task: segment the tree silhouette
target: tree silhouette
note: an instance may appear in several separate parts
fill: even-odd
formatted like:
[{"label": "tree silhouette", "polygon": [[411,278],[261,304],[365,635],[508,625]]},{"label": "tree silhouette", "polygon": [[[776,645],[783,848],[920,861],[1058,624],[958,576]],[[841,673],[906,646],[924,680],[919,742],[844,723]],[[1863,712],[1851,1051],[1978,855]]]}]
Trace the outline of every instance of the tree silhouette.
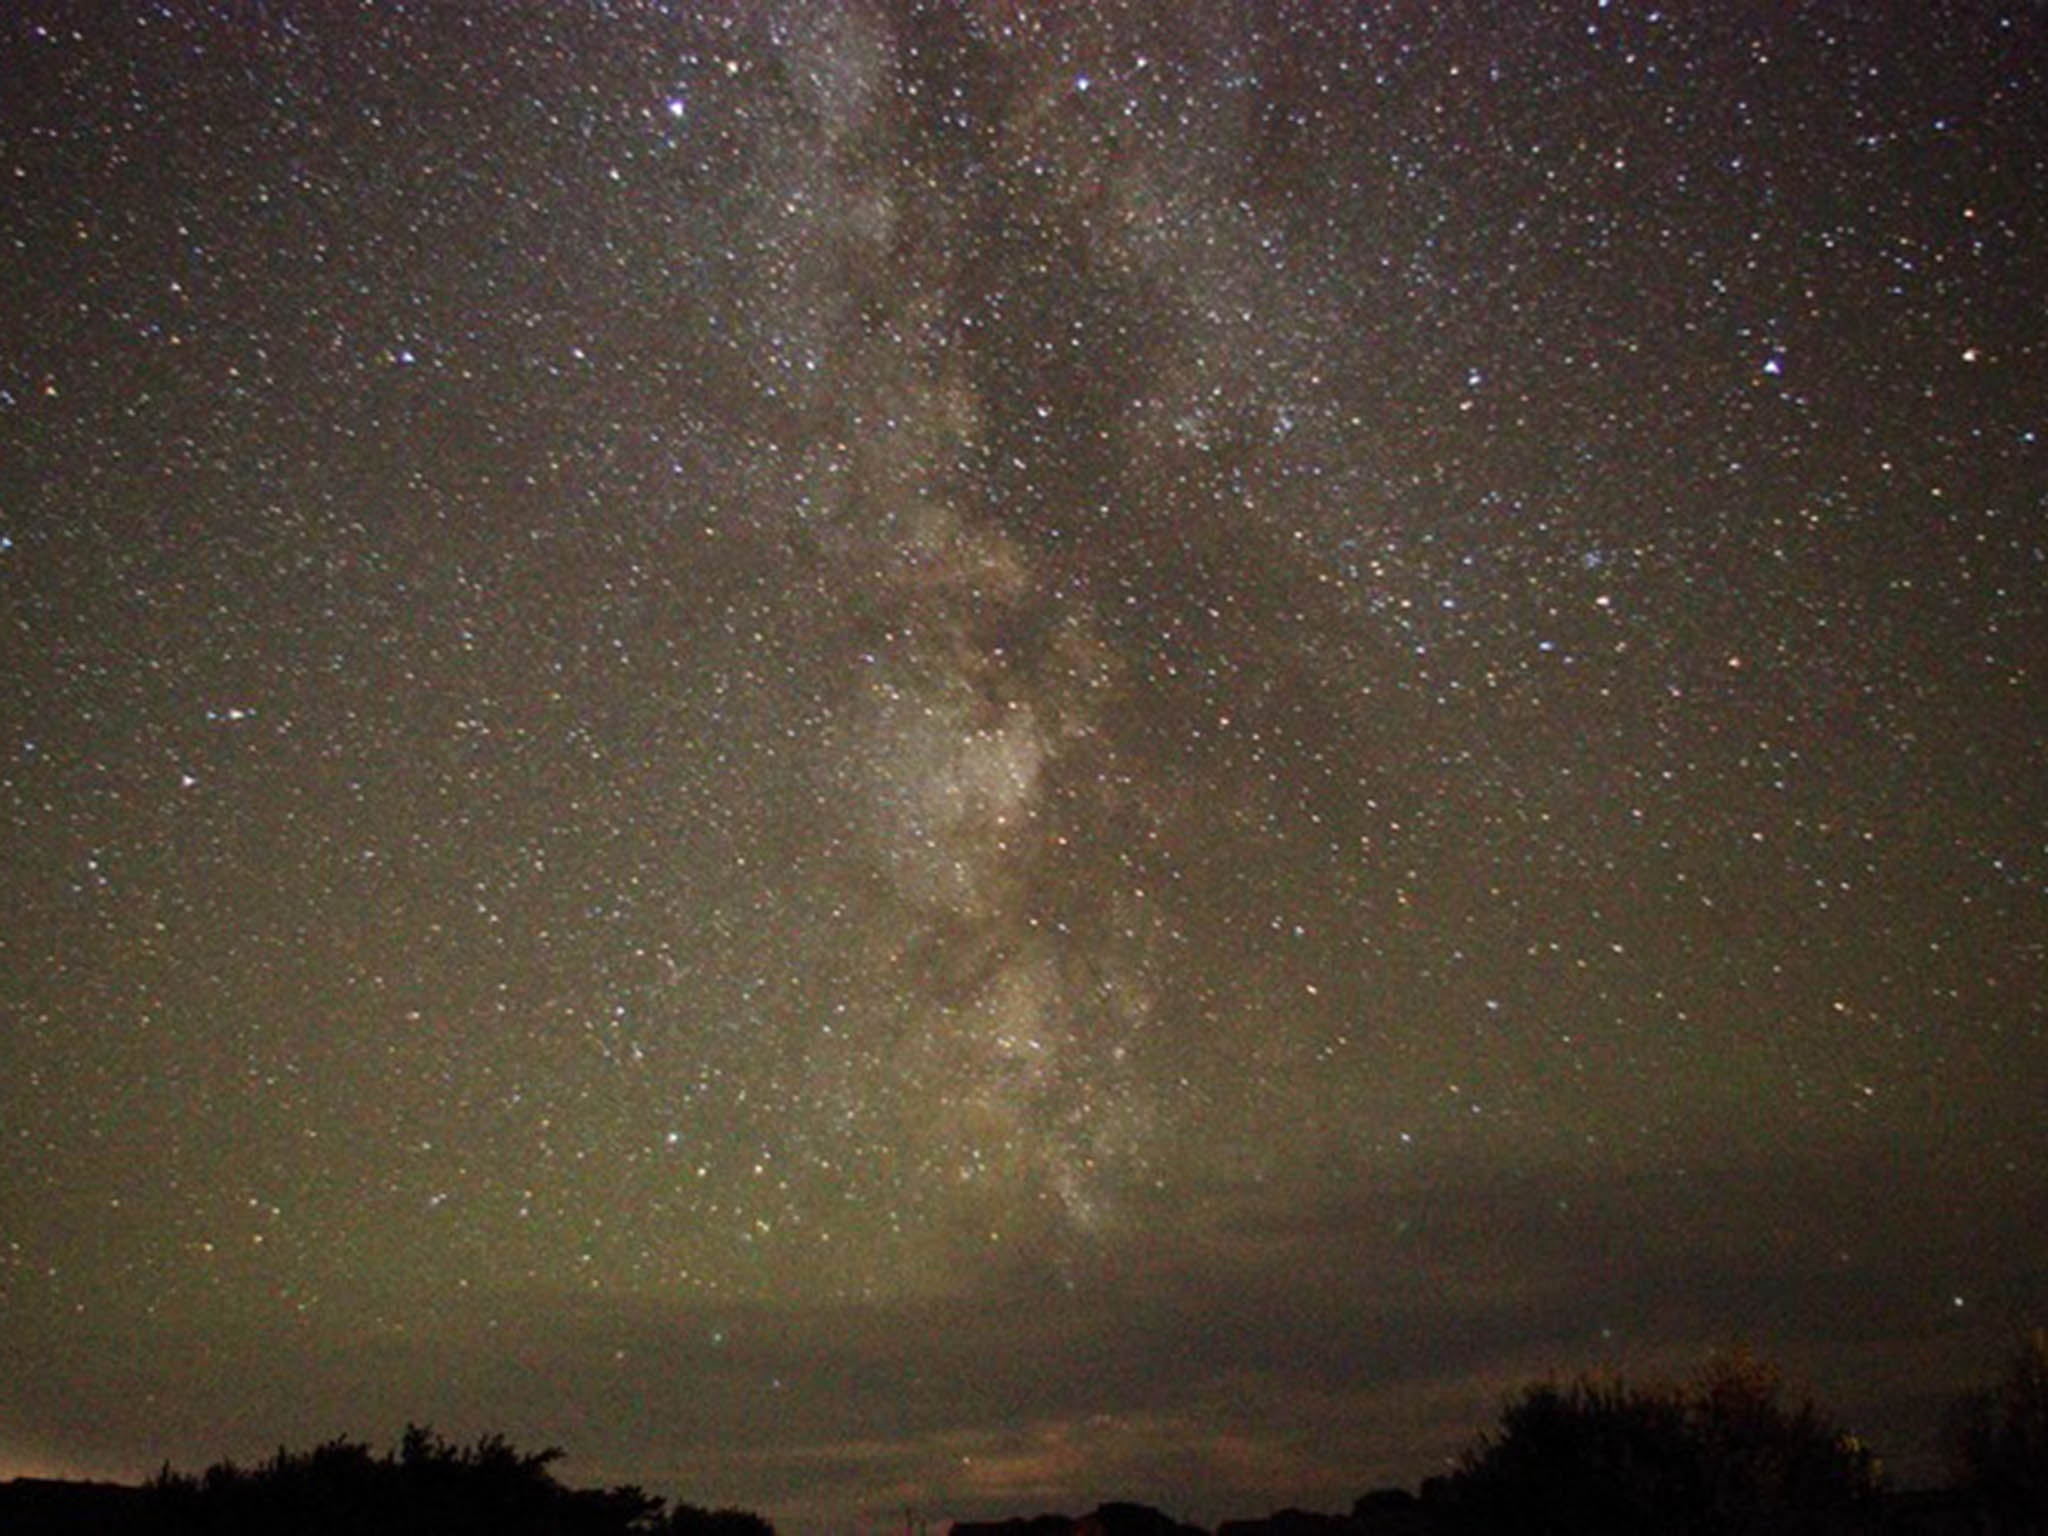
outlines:
[{"label": "tree silhouette", "polygon": [[1677,1388],[1634,1389],[1617,1380],[1583,1377],[1568,1385],[1546,1383],[1528,1389],[1504,1409],[1499,1432],[1478,1442],[1444,1489],[1453,1523],[1464,1530],[1613,1536],[1650,1532],[1716,1536],[1834,1530],[1867,1510],[1877,1491],[1877,1468],[1869,1452],[1827,1422],[1810,1401],[1787,1407],[1779,1373],[1745,1353],[1716,1361],[1695,1385]]},{"label": "tree silhouette", "polygon": [[2035,1329],[2018,1351],[2004,1379],[1993,1389],[1972,1394],[1960,1404],[1953,1429],[1953,1452],[1958,1483],[1974,1495],[2004,1530],[2015,1532],[2048,1532],[2048,1330]]},{"label": "tree silhouette", "polygon": [[375,1457],[366,1445],[338,1438],[303,1453],[282,1449],[254,1470],[223,1461],[195,1477],[164,1469],[149,1487],[143,1529],[181,1536],[369,1536],[664,1536],[673,1529],[699,1536],[773,1536],[767,1521],[728,1510],[716,1532],[663,1520],[663,1500],[631,1486],[600,1490],[569,1489],[556,1482],[550,1469],[562,1452],[519,1453],[500,1435],[487,1436],[469,1447],[453,1445],[421,1426],[410,1426],[396,1452]]}]

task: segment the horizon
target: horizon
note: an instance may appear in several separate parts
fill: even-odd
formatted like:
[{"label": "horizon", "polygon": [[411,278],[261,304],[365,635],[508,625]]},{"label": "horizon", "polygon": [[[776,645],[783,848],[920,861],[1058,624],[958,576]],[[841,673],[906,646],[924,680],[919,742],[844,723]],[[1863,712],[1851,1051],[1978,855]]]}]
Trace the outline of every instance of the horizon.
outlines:
[{"label": "horizon", "polygon": [[[769,1511],[740,1511],[766,1517],[771,1527],[786,1532],[827,1530],[926,1531],[969,1523],[1003,1526],[1053,1519],[1079,1520],[1110,1509],[1134,1509],[1213,1532],[1232,1526],[1303,1516],[1314,1519],[1348,1519],[1370,1499],[1396,1494],[1429,1501],[1432,1482],[1449,1482],[1474,1464],[1470,1459],[1502,1432],[1503,1419],[1472,1431],[1459,1458],[1420,1480],[1375,1483],[1332,1509],[1296,1499],[1275,1500],[1264,1507],[1195,1519],[1172,1504],[1155,1506],[1113,1493],[1058,1509],[1043,1505],[960,1516],[905,1506],[901,1512],[823,1515],[813,1510],[805,1520],[777,1524]],[[1606,1371],[1589,1371],[1528,1382],[1502,1400],[1520,1402],[1539,1388],[1567,1385],[1610,1385],[1656,1394],[1684,1390],[1699,1398],[1702,1385],[1715,1370],[1733,1367],[1739,1379],[1757,1383],[1788,1415],[1818,1409],[1820,1430],[1874,1455],[1870,1464],[1881,1496],[1906,1496],[1961,1489],[1967,1476],[1952,1452],[1941,1477],[1901,1481],[1889,1473],[1882,1447],[1869,1445],[1851,1424],[1839,1420],[1802,1384],[1742,1345],[1717,1354],[1683,1383],[1632,1378]],[[53,1482],[138,1489],[169,1473],[188,1479],[223,1466],[253,1472],[270,1466],[268,1456],[241,1459],[224,1457],[202,1465],[176,1466],[167,1461],[147,1478],[23,1472],[0,1464],[0,1484]],[[633,1478],[580,1479],[568,1471],[576,1458],[559,1446],[544,1449],[553,1483],[567,1489],[631,1487],[659,1493]],[[451,1440],[421,1425],[442,1446],[452,1450],[497,1442],[521,1456],[544,1448],[517,1445],[493,1431],[472,1441]],[[321,1443],[350,1443],[381,1459],[397,1455],[402,1436],[382,1445],[371,1438],[340,1434]],[[730,1510],[730,1506],[662,1492],[666,1506]],[[2041,1332],[2034,1329],[2031,1342],[2020,1345],[2039,1359]],[[277,1446],[304,1455],[313,1446]],[[1959,1400],[1947,1405],[1951,1415],[1963,1405]]]},{"label": "horizon", "polygon": [[[1742,1341],[1725,1341],[1702,1355],[1675,1360],[1669,1370],[1631,1370],[1617,1359],[1573,1366],[1563,1362],[1505,1385],[1463,1429],[1441,1422],[1436,1429],[1442,1452],[1424,1467],[1350,1479],[1325,1457],[1321,1485],[1309,1490],[1273,1480],[1208,1503],[1183,1491],[1160,1467],[1218,1451],[1219,1446],[1151,1440],[1152,1461],[1132,1459],[1126,1485],[1069,1484],[1063,1499],[1056,1469],[1073,1458],[1070,1439],[1003,1435],[990,1467],[968,1469],[964,1456],[951,1493],[913,1505],[919,1524],[936,1530],[961,1520],[999,1520],[1057,1513],[1077,1517],[1111,1502],[1139,1503],[1211,1532],[1232,1520],[1257,1519],[1291,1509],[1345,1515],[1361,1495],[1390,1488],[1416,1493],[1428,1479],[1454,1471],[1462,1455],[1498,1429],[1498,1411],[1537,1383],[1593,1378],[1653,1389],[1695,1379],[1710,1360],[1749,1350]],[[560,1442],[509,1434],[497,1421],[451,1426],[414,1419],[457,1446],[502,1433],[519,1451],[562,1450],[552,1470],[565,1488],[638,1486],[675,1504],[743,1508],[766,1517],[786,1536],[834,1530],[902,1529],[902,1504],[878,1503],[861,1509],[819,1505],[802,1497],[762,1503],[726,1496],[702,1468],[744,1465],[752,1459],[744,1447],[711,1443],[697,1447],[688,1469],[650,1472],[648,1461],[602,1461]],[[1951,1486],[1954,1470],[1943,1439],[1947,1416],[1965,1395],[1991,1386],[2021,1335],[2005,1337],[2007,1358],[1943,1391],[1926,1382],[1909,1384],[1907,1399],[1924,1411],[1894,1419],[1894,1427],[1918,1433],[1891,1442],[1868,1434],[1869,1421],[1845,1413],[1826,1387],[1765,1354],[1757,1357],[1782,1372],[1786,1402],[1812,1401],[1828,1421],[1875,1452],[1887,1491],[1905,1493]],[[379,1455],[397,1446],[399,1435],[357,1425],[293,1434],[251,1431],[236,1451],[184,1456],[148,1452],[144,1463],[102,1463],[100,1468],[35,1470],[0,1460],[0,1483],[16,1477],[142,1485],[164,1467],[194,1475],[219,1462],[255,1468],[281,1447],[300,1451],[336,1438],[357,1441]],[[1105,1416],[1090,1428],[1123,1430]]]}]

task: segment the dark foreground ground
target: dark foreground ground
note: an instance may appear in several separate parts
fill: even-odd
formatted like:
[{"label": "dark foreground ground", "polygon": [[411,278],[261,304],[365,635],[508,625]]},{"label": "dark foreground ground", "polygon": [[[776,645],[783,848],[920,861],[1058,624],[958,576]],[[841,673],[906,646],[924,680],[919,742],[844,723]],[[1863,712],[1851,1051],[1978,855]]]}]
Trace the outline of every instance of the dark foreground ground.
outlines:
[{"label": "dark foreground ground", "polygon": [[[0,1536],[153,1536],[188,1527],[168,1524],[154,1507],[145,1488],[106,1483],[22,1478],[0,1484]],[[1286,1510],[1264,1518],[1223,1522],[1213,1536],[1459,1536],[1467,1526],[1437,1500],[1394,1488],[1363,1496],[1348,1515]],[[1947,1490],[1893,1492],[1880,1496],[1863,1520],[1818,1530],[1800,1526],[1801,1536],[2029,1536],[2025,1529],[1997,1521],[1965,1495]],[[999,1521],[954,1523],[949,1536],[1211,1536],[1199,1527],[1182,1524],[1153,1509],[1133,1504],[1107,1504],[1082,1517],[1050,1514]],[[306,1532],[354,1532],[348,1524],[323,1521],[316,1513],[306,1525],[294,1520],[278,1527],[276,1536],[302,1536]],[[378,1525],[374,1536],[415,1536]],[[1688,1530],[1691,1524],[1679,1516],[1670,1530]],[[1550,1523],[1534,1518],[1530,1530],[1548,1529]],[[515,1520],[506,1529],[527,1530]],[[440,1536],[423,1530],[416,1536]]]},{"label": "dark foreground ground", "polygon": [[[1328,1514],[1289,1509],[1262,1518],[1224,1521],[1213,1536],[1470,1536],[1482,1529],[1491,1534],[1501,1528],[1494,1523],[1481,1527],[1428,1488],[1421,1497],[1404,1489],[1385,1489],[1362,1496],[1349,1514]],[[1846,1517],[1838,1523],[1789,1523],[1767,1536],[1934,1536],[2036,1536],[2037,1527],[2000,1524],[1966,1495],[1948,1489],[1883,1493],[1861,1517]],[[951,1525],[950,1536],[1211,1536],[1206,1532],[1141,1506],[1110,1504],[1079,1518],[1057,1515]],[[1532,1512],[1522,1529],[1530,1533],[1575,1530],[1582,1536],[1624,1536],[1624,1530],[1577,1526],[1573,1522]],[[1677,1513],[1667,1526],[1629,1526],[1625,1536],[1650,1536],[1702,1530],[1696,1519]]]}]

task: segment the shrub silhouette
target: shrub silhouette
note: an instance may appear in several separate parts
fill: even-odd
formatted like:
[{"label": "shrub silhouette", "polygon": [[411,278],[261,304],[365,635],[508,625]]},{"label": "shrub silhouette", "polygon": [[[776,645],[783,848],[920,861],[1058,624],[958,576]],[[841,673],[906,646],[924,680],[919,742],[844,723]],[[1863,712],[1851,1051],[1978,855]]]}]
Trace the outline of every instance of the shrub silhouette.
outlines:
[{"label": "shrub silhouette", "polygon": [[1530,1387],[1504,1410],[1499,1432],[1478,1442],[1443,1490],[1454,1527],[1469,1531],[1568,1532],[1599,1536],[1654,1532],[1706,1536],[1830,1530],[1855,1523],[1877,1493],[1877,1467],[1869,1453],[1826,1421],[1809,1401],[1787,1407],[1777,1372],[1743,1353],[1717,1362],[1691,1387],[1644,1389],[1593,1377]]},{"label": "shrub silhouette", "polygon": [[222,1461],[195,1478],[164,1469],[147,1490],[144,1530],[187,1536],[368,1536],[668,1536],[772,1536],[772,1527],[757,1517],[730,1510],[712,1518],[727,1522],[712,1529],[696,1523],[704,1512],[679,1508],[674,1522],[663,1518],[663,1500],[630,1486],[601,1490],[569,1489],[556,1482],[550,1469],[562,1454],[555,1449],[523,1454],[495,1434],[466,1447],[450,1444],[423,1427],[411,1426],[396,1453],[375,1457],[366,1445],[338,1438],[303,1453],[280,1449],[272,1459],[251,1470]]},{"label": "shrub silhouette", "polygon": [[1961,1403],[1952,1435],[1957,1483],[1973,1495],[2004,1531],[2048,1532],[2048,1330],[2035,1329],[2018,1352],[2001,1383],[1992,1390],[1972,1394]]},{"label": "shrub silhouette", "polygon": [[677,1505],[657,1528],[662,1536],[774,1536],[774,1526],[764,1518],[748,1511],[733,1509],[708,1510],[686,1503]]}]

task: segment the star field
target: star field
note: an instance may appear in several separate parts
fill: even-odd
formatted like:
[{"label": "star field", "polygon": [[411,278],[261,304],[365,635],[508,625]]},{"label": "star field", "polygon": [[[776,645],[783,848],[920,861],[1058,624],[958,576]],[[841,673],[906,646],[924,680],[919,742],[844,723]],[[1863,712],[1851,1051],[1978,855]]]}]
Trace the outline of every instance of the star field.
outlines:
[{"label": "star field", "polygon": [[1786,1359],[1907,1471],[1934,1451],[1927,1397],[1980,1378],[2043,1303],[2048,862],[2048,230],[2039,6],[995,4],[363,4],[25,6],[0,28],[0,1327],[0,1471],[123,1475],[416,1421],[570,1448],[569,1474],[759,1507],[793,1529],[1142,1498],[1208,1522],[1433,1472],[1526,1376],[1598,1363],[1680,1371],[1732,1336]]}]

